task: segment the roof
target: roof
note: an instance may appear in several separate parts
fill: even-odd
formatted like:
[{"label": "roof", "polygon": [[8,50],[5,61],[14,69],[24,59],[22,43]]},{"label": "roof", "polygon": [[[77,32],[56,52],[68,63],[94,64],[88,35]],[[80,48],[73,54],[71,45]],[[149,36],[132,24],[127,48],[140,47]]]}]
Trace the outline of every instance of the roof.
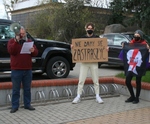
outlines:
[{"label": "roof", "polygon": [[134,34],[134,32],[123,32],[119,33],[105,33],[102,35],[109,34]]},{"label": "roof", "polygon": [[14,22],[12,20],[4,19],[0,19],[0,23],[3,24],[7,23],[8,24],[9,23],[10,24]]}]

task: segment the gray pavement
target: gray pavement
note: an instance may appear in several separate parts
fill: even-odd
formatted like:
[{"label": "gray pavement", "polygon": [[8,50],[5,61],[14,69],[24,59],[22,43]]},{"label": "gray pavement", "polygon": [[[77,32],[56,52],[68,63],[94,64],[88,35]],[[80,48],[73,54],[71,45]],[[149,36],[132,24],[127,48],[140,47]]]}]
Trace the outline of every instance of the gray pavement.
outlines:
[{"label": "gray pavement", "polygon": [[0,110],[0,124],[150,124],[150,102],[146,101],[140,99],[140,103],[136,104],[128,103],[123,102],[127,99],[127,96],[119,95],[121,96],[105,98],[102,97],[104,101],[104,104],[99,104],[95,102],[95,98],[91,99],[82,99],[81,103],[76,104],[72,104],[70,99],[66,102],[50,103],[44,105],[39,103],[37,104],[33,104],[33,105],[36,109],[35,111],[31,111],[20,108],[19,109],[16,113],[10,113],[10,109],[7,108],[9,107],[2,107]]}]

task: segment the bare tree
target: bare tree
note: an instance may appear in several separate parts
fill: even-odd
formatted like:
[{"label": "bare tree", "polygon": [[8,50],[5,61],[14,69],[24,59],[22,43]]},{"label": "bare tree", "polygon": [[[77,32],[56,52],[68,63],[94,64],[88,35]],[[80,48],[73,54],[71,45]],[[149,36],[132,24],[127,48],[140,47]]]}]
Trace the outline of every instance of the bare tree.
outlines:
[{"label": "bare tree", "polygon": [[13,8],[14,4],[18,2],[18,0],[3,0],[3,4],[5,9],[5,11],[7,15],[7,19],[10,19],[10,16],[8,16],[12,13],[11,12],[14,8],[14,6]]}]

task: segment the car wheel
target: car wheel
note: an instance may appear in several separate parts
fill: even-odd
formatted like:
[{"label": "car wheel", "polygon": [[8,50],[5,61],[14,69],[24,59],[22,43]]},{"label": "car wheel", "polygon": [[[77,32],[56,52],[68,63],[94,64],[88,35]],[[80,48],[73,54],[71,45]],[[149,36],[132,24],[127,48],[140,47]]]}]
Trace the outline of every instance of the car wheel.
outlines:
[{"label": "car wheel", "polygon": [[48,77],[52,79],[65,78],[67,77],[70,71],[70,68],[69,63],[65,58],[58,56],[56,57],[54,57],[50,59],[47,65],[46,72]]}]

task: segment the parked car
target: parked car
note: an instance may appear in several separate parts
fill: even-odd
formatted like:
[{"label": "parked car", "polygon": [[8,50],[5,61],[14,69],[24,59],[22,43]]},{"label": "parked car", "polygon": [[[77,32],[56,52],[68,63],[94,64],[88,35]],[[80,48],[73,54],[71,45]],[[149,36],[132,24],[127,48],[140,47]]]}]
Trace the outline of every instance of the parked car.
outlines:
[{"label": "parked car", "polygon": [[131,42],[129,41],[133,38],[134,34],[133,32],[127,32],[123,33],[109,33],[101,35],[100,36],[102,39],[103,37],[107,38],[108,46],[109,46],[108,57],[108,62],[102,62],[104,63],[99,62],[99,67],[103,64],[116,65],[123,66],[123,62],[118,58],[120,52],[122,48],[122,47],[121,43],[124,42]]},{"label": "parked car", "polygon": [[[41,73],[46,73],[49,78],[57,79],[58,78],[66,78],[71,70],[73,70],[75,63],[72,63],[72,57],[70,45],[71,44],[67,43],[58,41],[42,39],[33,38],[27,31],[27,37],[31,39],[37,47],[38,51],[39,51],[38,56],[32,58],[33,66],[33,73],[38,73],[43,74]],[[14,21],[4,19],[0,19],[0,72],[10,71],[10,56],[8,52],[7,51],[7,44],[9,39],[14,37],[15,35],[15,33],[14,32],[10,30],[10,25],[15,22],[12,22]]]},{"label": "parked car", "polygon": [[[122,51],[122,47],[121,43],[123,42],[127,42],[127,43],[131,41],[132,40],[134,36],[134,32],[126,32],[122,33],[107,33],[99,36],[102,38],[104,37],[107,38],[108,46],[109,46],[108,57],[108,62],[99,62],[99,69],[101,65],[104,64],[114,65],[123,66],[123,64],[122,60],[120,60],[118,56],[119,56],[121,49]],[[144,35],[144,39],[148,42],[149,45],[150,43],[150,36],[146,35]]]}]

